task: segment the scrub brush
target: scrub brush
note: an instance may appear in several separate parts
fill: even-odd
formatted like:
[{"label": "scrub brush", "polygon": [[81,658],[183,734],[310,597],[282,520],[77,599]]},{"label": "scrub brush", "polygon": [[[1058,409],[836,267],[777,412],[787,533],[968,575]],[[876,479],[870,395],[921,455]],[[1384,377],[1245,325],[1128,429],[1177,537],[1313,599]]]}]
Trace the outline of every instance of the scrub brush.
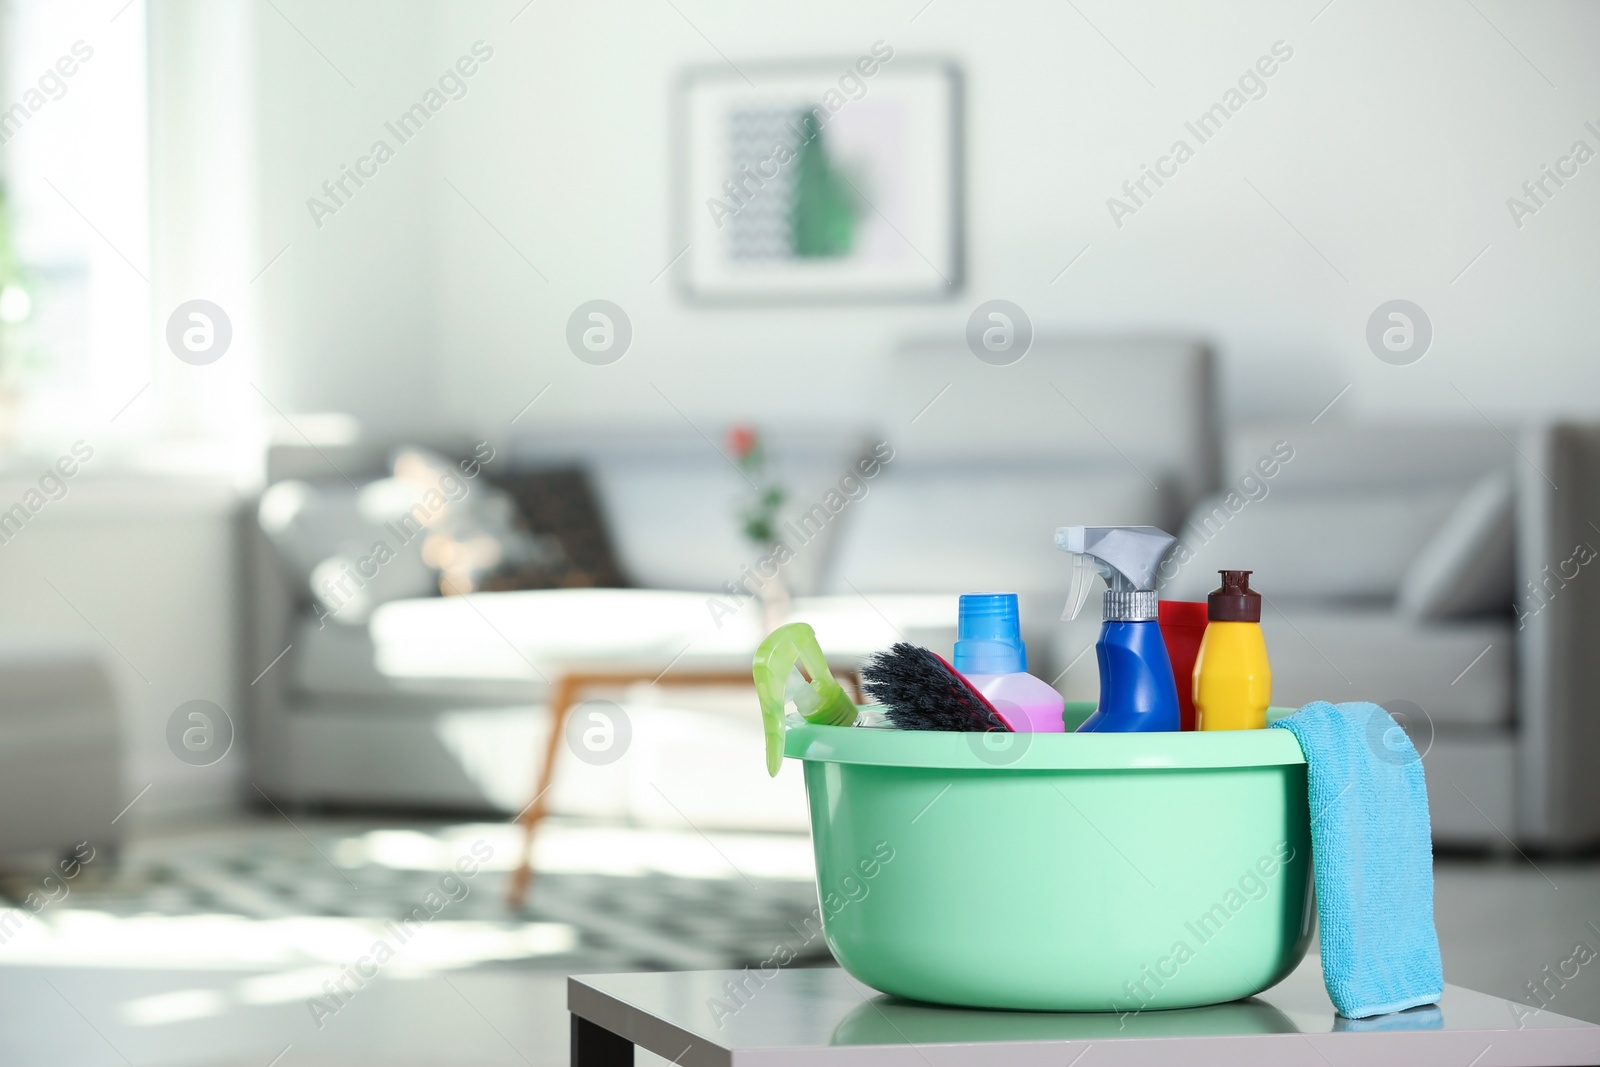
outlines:
[{"label": "scrub brush", "polygon": [[886,717],[897,728],[907,730],[985,732],[1011,732],[992,704],[945,660],[930,650],[901,641],[886,651],[874,654],[861,669],[862,688],[871,699],[886,706]]}]

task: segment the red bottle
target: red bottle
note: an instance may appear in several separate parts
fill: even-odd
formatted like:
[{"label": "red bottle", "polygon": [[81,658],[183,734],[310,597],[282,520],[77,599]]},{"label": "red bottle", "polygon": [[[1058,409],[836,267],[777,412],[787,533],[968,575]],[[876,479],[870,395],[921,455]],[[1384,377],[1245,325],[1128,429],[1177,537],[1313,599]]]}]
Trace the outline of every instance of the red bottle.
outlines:
[{"label": "red bottle", "polygon": [[1195,663],[1208,619],[1208,603],[1161,600],[1158,606],[1160,628],[1172,667],[1180,708],[1181,730],[1191,731],[1196,729],[1196,715],[1194,706],[1192,681]]}]

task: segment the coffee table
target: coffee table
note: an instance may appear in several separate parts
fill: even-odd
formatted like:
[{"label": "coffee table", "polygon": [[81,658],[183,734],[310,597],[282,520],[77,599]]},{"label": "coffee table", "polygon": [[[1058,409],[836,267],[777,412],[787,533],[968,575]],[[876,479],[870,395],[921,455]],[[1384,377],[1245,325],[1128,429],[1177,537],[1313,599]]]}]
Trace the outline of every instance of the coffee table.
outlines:
[{"label": "coffee table", "polygon": [[[524,833],[519,862],[508,885],[508,906],[520,910],[534,876],[533,843],[539,823],[545,818],[569,712],[588,692],[643,683],[665,686],[752,686],[751,659],[765,632],[754,612],[719,620],[707,612],[705,594],[647,590],[558,590],[495,595],[476,608],[531,669],[547,680],[551,725],[529,801],[516,818]],[[812,624],[836,676],[860,697],[857,665],[866,656],[899,640],[945,647],[954,639],[957,601],[944,595],[858,595],[796,598],[791,620]],[[427,636],[463,630],[445,623],[475,605],[451,604],[460,598],[434,598],[385,605],[384,625],[374,630],[380,640],[397,642],[384,659],[424,674],[440,668],[457,650]]]},{"label": "coffee table", "polygon": [[[639,683],[674,687],[753,686],[748,654],[731,663],[674,671],[671,662],[664,668],[652,664],[641,666],[615,665],[581,666],[562,668],[551,682],[549,703],[550,727],[531,802],[515,818],[523,832],[518,861],[508,881],[507,902],[513,912],[522,909],[534,876],[533,849],[536,830],[549,813],[549,797],[559,760],[560,747],[564,741],[568,714],[585,693],[598,689],[616,689]],[[862,701],[858,666],[852,661],[830,661],[832,672],[858,704]]]},{"label": "coffee table", "polygon": [[940,1008],[880,994],[835,968],[793,969],[766,978],[749,970],[573,976],[567,981],[573,1067],[619,1067],[632,1063],[635,1045],[686,1067],[796,1067],[831,1064],[855,1067],[941,1067],[979,1063],[989,1067],[1146,1067],[1187,1064],[1240,1067],[1340,1067],[1375,1064],[1433,1067],[1487,1067],[1600,1064],[1600,1027],[1451,985],[1439,1005],[1357,1022],[1338,1017],[1324,991],[1319,959],[1311,955],[1285,981],[1248,1000],[1202,1008],[1122,1014],[1042,1014]]}]

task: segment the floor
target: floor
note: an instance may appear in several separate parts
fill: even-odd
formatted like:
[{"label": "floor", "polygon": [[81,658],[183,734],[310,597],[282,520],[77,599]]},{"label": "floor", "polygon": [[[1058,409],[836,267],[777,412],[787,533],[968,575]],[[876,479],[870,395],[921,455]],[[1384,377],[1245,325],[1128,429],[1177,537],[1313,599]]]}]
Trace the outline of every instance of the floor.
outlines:
[{"label": "floor", "polygon": [[[683,834],[571,823],[554,825],[544,842],[547,873],[531,908],[514,916],[499,903],[515,840],[505,826],[298,820],[295,826],[247,820],[140,840],[113,873],[101,857],[88,859],[72,878],[46,884],[13,879],[0,884],[18,911],[36,913],[18,929],[0,917],[0,1063],[289,1067],[565,1064],[567,1053],[564,975],[574,972],[737,965],[814,906],[807,841],[798,835]],[[1600,1023],[1600,966],[1578,944],[1600,949],[1600,864],[1511,857],[1438,861],[1436,915],[1449,982],[1528,1002],[1539,981],[1548,1010]],[[349,977],[344,964],[389,942],[393,956],[362,982]],[[406,927],[393,924],[432,891],[435,913]],[[441,875],[463,854],[486,857],[471,874]]]},{"label": "floor", "polygon": [[1543,984],[1542,1002],[1552,1012],[1600,1024],[1600,860],[1561,862],[1541,858],[1536,861],[1516,854],[1492,860],[1443,859],[1436,861],[1436,919],[1447,982],[1527,1003],[1538,1003],[1528,986]]}]

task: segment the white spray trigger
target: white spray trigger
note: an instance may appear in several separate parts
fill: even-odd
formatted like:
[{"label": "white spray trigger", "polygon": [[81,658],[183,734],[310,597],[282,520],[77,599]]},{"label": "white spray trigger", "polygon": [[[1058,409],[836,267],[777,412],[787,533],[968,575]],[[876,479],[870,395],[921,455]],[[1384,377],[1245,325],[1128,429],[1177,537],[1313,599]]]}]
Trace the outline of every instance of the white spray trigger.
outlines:
[{"label": "white spray trigger", "polygon": [[1078,617],[1094,586],[1095,579],[1099,576],[1098,562],[1083,554],[1072,553],[1072,575],[1068,599],[1061,616],[1061,621],[1072,621]]}]

